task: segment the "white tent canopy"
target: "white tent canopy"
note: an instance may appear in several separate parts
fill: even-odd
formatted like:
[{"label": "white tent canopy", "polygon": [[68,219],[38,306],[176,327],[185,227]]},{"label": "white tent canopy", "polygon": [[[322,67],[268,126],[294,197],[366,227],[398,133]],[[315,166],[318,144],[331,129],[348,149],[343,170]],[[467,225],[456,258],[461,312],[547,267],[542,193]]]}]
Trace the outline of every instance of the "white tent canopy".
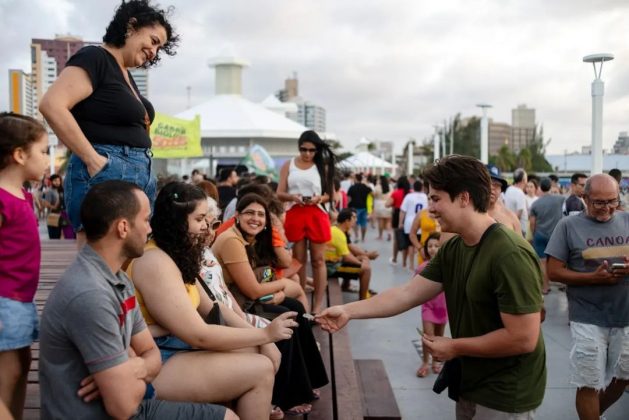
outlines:
[{"label": "white tent canopy", "polygon": [[354,170],[368,172],[375,174],[393,173],[397,166],[368,152],[360,152],[340,162],[340,167],[349,170]]},{"label": "white tent canopy", "polygon": [[176,115],[177,118],[192,119],[198,114],[201,118],[201,134],[203,138],[274,138],[295,140],[308,128],[262,106],[247,100],[238,95],[216,95],[206,102],[191,108]]}]

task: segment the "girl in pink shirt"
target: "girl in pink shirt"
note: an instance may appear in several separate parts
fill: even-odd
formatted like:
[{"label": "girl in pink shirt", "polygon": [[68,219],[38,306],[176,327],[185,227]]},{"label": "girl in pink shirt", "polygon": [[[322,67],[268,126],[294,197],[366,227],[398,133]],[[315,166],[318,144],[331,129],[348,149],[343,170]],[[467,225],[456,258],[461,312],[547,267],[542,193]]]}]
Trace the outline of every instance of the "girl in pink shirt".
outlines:
[{"label": "girl in pink shirt", "polygon": [[[442,292],[422,305],[422,321],[423,333],[436,336],[443,336],[446,325],[448,321],[446,302],[444,292]],[[416,269],[416,274],[420,274],[430,261],[436,254],[440,246],[440,241],[441,237],[439,232],[433,232],[428,237],[424,245],[424,253],[426,260]],[[417,371],[417,377],[426,377],[429,373],[429,361],[430,355],[424,348],[422,357],[423,363]],[[432,371],[437,375],[441,370],[441,363],[433,359],[432,364]]]},{"label": "girl in pink shirt", "polygon": [[23,188],[25,181],[41,179],[49,163],[48,148],[48,140],[45,128],[33,118],[11,113],[0,113],[0,405],[5,403],[15,418],[21,418],[25,399],[27,374],[30,368],[31,356],[30,346],[37,337],[38,329],[38,321],[36,309],[33,300],[38,283],[40,264],[40,245],[37,221],[34,211],[32,195]]}]

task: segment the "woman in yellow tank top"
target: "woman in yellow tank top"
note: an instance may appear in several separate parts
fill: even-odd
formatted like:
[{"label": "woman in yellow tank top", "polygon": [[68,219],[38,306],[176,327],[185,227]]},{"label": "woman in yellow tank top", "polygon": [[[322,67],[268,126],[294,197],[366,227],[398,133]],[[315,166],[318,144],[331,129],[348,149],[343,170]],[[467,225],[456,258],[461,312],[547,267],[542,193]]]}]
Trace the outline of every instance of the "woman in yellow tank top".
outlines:
[{"label": "woman in yellow tank top", "polygon": [[[416,216],[411,227],[409,238],[414,247],[418,250],[418,264],[422,264],[425,260],[421,250],[423,247],[430,234],[434,232],[440,232],[440,227],[437,221],[431,217],[428,209],[423,209]],[[419,240],[413,232],[416,232],[421,229],[421,234]]]},{"label": "woman in yellow tank top", "polygon": [[163,367],[153,383],[159,398],[173,401],[222,402],[237,399],[235,410],[241,418],[264,419],[269,418],[275,371],[279,368],[280,354],[273,342],[290,338],[297,323],[289,317],[295,313],[283,314],[265,328],[254,328],[224,305],[220,309],[227,326],[206,324],[204,320],[214,304],[197,281],[208,231],[206,194],[196,186],[175,182],[167,185],[160,191],[155,204],[155,211],[151,221],[153,240],[147,244],[144,255],[133,261],[127,270],[136,288],[137,296],[150,331],[161,351]]}]

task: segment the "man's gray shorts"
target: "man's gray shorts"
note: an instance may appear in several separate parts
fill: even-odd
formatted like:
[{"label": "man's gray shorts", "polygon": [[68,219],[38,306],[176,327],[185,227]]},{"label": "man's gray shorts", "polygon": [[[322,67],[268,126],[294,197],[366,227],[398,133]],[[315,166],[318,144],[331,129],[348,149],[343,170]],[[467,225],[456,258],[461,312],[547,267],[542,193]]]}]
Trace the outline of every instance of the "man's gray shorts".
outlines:
[{"label": "man's gray shorts", "polygon": [[199,420],[203,419],[214,420],[224,420],[227,409],[223,406],[206,403],[178,402],[152,399],[150,400],[143,400],[136,414],[132,419],[135,420],[155,420],[159,419],[178,420],[184,420],[188,419]]}]

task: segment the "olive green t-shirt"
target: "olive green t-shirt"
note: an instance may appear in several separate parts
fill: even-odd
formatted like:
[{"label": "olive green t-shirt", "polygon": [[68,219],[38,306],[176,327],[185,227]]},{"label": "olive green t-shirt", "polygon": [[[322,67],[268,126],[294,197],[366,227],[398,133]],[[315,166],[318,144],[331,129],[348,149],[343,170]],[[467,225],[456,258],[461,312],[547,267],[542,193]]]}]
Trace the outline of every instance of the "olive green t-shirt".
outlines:
[{"label": "olive green t-shirt", "polygon": [[[443,284],[453,338],[481,336],[504,327],[499,313],[520,314],[539,312],[542,307],[542,277],[537,256],[531,246],[521,236],[501,225],[487,235],[470,270],[476,246],[466,246],[459,235],[446,242],[424,270],[422,276]],[[514,413],[529,411],[539,406],[543,399],[546,381],[545,351],[541,330],[536,349],[531,353],[499,358],[462,357],[462,373],[461,396],[465,399],[496,410]],[[467,281],[465,303],[462,287]]]}]

